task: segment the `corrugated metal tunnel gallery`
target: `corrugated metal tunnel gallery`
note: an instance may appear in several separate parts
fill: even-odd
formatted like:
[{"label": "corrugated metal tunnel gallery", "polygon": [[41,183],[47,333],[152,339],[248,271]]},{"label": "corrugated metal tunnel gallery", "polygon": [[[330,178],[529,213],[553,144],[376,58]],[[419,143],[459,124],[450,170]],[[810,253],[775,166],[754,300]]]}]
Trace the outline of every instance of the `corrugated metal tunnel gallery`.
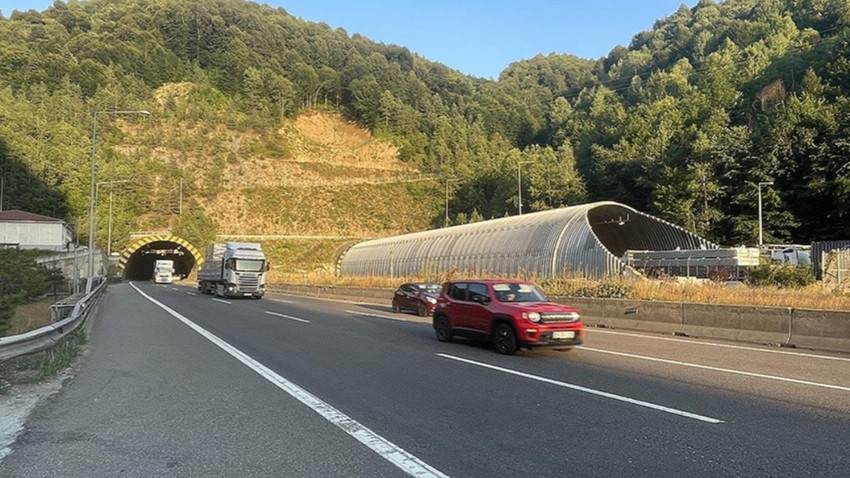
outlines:
[{"label": "corrugated metal tunnel gallery", "polygon": [[454,270],[482,275],[514,276],[526,274],[547,277],[574,275],[601,277],[621,274],[627,268],[621,258],[627,250],[715,249],[716,245],[675,225],[615,202],[593,203],[366,241],[353,245],[337,262],[341,276],[372,275],[393,277],[422,275]]}]

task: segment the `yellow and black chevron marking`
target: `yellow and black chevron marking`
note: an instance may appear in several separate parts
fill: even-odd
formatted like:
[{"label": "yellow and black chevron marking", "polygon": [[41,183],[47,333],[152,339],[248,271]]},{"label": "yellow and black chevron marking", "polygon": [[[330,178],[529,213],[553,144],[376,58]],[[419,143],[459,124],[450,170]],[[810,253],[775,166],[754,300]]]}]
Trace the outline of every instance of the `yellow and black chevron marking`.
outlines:
[{"label": "yellow and black chevron marking", "polygon": [[119,263],[119,269],[123,270],[132,254],[136,252],[140,248],[145,245],[155,242],[172,242],[181,245],[186,249],[194,256],[196,263],[196,267],[200,267],[204,260],[197,248],[184,239],[177,236],[169,235],[149,235],[134,242],[122,251]]}]

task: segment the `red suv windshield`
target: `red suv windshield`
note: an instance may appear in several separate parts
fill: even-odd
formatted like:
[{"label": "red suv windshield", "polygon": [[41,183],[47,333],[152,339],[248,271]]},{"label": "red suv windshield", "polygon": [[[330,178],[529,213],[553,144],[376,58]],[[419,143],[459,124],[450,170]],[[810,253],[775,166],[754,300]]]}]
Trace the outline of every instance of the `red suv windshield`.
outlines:
[{"label": "red suv windshield", "polygon": [[546,302],[547,300],[541,291],[535,286],[531,284],[517,283],[494,283],[492,287],[498,301],[503,302]]}]

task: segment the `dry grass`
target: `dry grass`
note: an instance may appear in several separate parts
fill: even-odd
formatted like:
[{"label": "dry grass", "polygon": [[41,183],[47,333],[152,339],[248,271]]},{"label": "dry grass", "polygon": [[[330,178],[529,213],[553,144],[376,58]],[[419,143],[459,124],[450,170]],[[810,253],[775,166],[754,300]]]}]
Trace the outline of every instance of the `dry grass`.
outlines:
[{"label": "dry grass", "polygon": [[7,334],[11,336],[31,331],[50,324],[49,307],[57,301],[56,297],[41,300],[24,304],[16,307],[14,316],[11,327]]},{"label": "dry grass", "polygon": [[841,310],[850,310],[850,295],[818,284],[802,288],[757,287],[745,286],[730,287],[715,283],[697,284],[678,284],[669,282],[649,281],[636,281],[630,284],[632,291],[629,296],[636,299],[717,304],[727,304],[757,306],[773,306],[803,308]]},{"label": "dry grass", "polygon": [[[798,289],[771,287],[730,286],[715,283],[682,283],[633,279],[592,280],[579,278],[554,281],[529,279],[540,285],[549,296],[576,296],[615,297],[628,299],[736,305],[786,307],[837,310],[850,310],[850,294],[818,284]],[[365,277],[335,277],[331,270],[310,272],[279,274],[272,278],[274,282],[377,288],[394,288],[404,282],[415,282],[419,281],[442,282],[448,279],[447,274],[434,274],[422,277],[401,277],[393,279],[386,277],[369,276]],[[453,278],[464,278],[464,274],[453,274]]]},{"label": "dry grass", "polygon": [[324,113],[303,114],[295,120],[294,127],[298,134],[288,138],[297,156],[311,162],[336,164],[348,167],[364,167],[375,170],[401,171],[408,169],[398,158],[398,148],[386,142],[374,139],[368,131],[354,124],[346,122],[338,115]]}]

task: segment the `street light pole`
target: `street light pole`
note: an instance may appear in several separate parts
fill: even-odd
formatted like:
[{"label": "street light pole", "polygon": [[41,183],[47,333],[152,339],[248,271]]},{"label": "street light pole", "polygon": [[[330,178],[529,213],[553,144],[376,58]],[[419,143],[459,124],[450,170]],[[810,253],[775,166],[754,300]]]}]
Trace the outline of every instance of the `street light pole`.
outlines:
[{"label": "street light pole", "polygon": [[[88,278],[94,277],[94,246],[95,224],[96,194],[96,151],[97,129],[97,118],[99,114],[126,115],[132,114],[149,115],[150,113],[144,110],[131,110],[127,111],[95,111],[93,115],[92,142],[90,164],[90,200],[89,223],[88,265]],[[90,292],[91,281],[88,281],[87,292]]]},{"label": "street light pole", "polygon": [[758,182],[758,210],[759,232],[759,246],[763,246],[763,229],[762,206],[762,186],[770,186],[774,184],[773,182]]},{"label": "street light pole", "polygon": [[522,215],[522,194],[521,171],[521,166],[524,164],[530,164],[532,161],[519,161],[518,164],[518,172],[517,176],[518,190],[518,215]]},{"label": "street light pole", "polygon": [[[108,220],[108,229],[107,252],[107,257],[111,256],[111,244],[112,222],[113,191],[110,187],[109,207]],[[97,183],[95,190],[95,204],[99,198],[99,188],[102,186],[126,183],[130,182],[130,180],[116,180],[114,181],[109,181],[101,182]]]}]

